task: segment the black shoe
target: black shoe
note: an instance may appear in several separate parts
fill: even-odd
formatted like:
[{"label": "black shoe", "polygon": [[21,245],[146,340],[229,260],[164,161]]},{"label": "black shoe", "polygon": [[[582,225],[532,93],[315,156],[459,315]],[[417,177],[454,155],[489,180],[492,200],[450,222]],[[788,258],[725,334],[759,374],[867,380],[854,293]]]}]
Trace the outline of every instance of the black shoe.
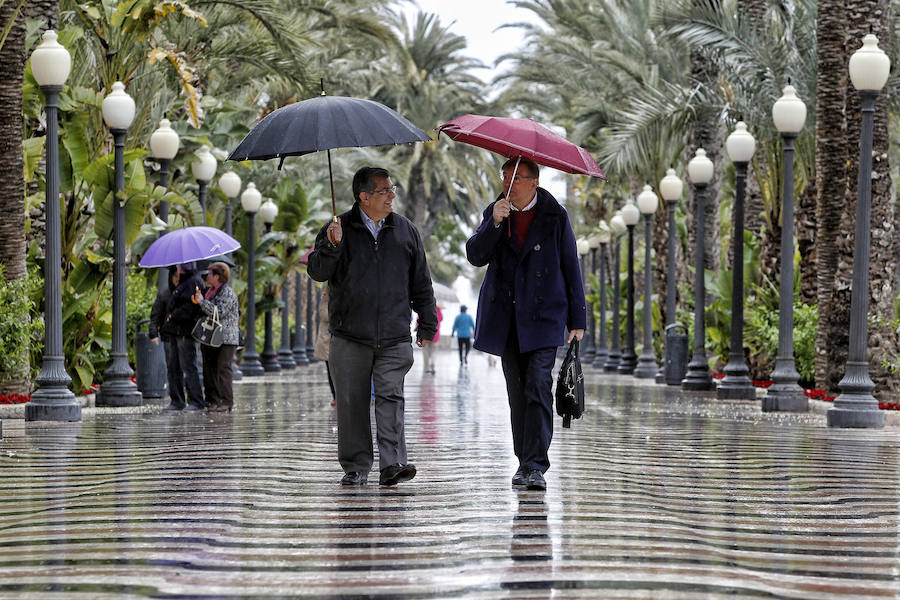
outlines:
[{"label": "black shoe", "polygon": [[362,485],[366,484],[367,480],[367,474],[362,472],[347,472],[340,481],[341,485],[346,486]]},{"label": "black shoe", "polygon": [[184,410],[185,406],[180,406],[173,403],[170,404],[162,410],[167,411],[180,411]]},{"label": "black shoe", "polygon": [[533,470],[528,473],[526,484],[528,490],[546,490],[546,483],[541,472],[538,470]]},{"label": "black shoe", "polygon": [[192,402],[188,404],[185,410],[190,411],[203,411],[207,408],[205,407],[207,406],[198,404]]},{"label": "black shoe", "polygon": [[523,467],[519,467],[519,468],[516,472],[512,478],[512,486],[523,486],[527,485],[527,475],[525,470]]},{"label": "black shoe", "polygon": [[385,486],[393,486],[410,480],[414,478],[416,474],[416,467],[412,464],[401,465],[397,464],[382,469],[380,473],[379,484]]}]

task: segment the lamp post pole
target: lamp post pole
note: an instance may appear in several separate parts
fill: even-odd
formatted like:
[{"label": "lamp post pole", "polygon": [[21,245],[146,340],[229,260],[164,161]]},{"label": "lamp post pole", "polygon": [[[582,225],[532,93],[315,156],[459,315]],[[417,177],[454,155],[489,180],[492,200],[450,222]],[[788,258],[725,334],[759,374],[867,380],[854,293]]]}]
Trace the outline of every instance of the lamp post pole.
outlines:
[{"label": "lamp post pole", "polygon": [[281,287],[281,297],[283,305],[280,311],[281,317],[281,345],[277,352],[278,360],[282,369],[293,369],[297,366],[295,362],[290,344],[289,315],[289,296],[288,291],[287,280],[286,278]]},{"label": "lamp post pole", "polygon": [[295,361],[298,366],[307,366],[309,362],[306,352],[306,348],[302,325],[302,278],[299,271],[295,273],[295,332],[293,342],[292,351]]},{"label": "lamp post pole", "polygon": [[[264,347],[260,358],[264,371],[269,372],[280,372],[281,366],[274,348],[273,329],[273,319],[271,307],[264,312],[265,331],[264,340]],[[264,226],[266,234],[271,233],[272,223],[264,218]],[[271,297],[271,287],[268,287],[267,296]]]},{"label": "lamp post pole", "polygon": [[248,216],[248,263],[247,286],[247,314],[245,349],[242,357],[241,370],[245,376],[259,376],[265,373],[256,350],[255,331],[255,243],[255,216],[260,207],[261,195],[254,183],[249,183],[246,189],[241,196],[242,205]]},{"label": "lamp post pole", "polygon": [[55,31],[46,31],[43,35],[43,41],[32,55],[32,70],[45,97],[46,128],[45,207],[47,220],[44,275],[45,293],[45,311],[44,346],[41,371],[34,382],[38,387],[25,407],[25,421],[51,420],[56,421],[78,421],[82,420],[81,407],[73,393],[69,389],[71,379],[65,368],[62,335],[61,250],[59,183],[58,130],[58,95],[62,90],[71,68],[71,59],[67,50],[56,41],[57,35]]},{"label": "lamp post pole", "polygon": [[318,361],[314,356],[313,317],[313,296],[312,291],[313,289],[312,278],[307,275],[306,298],[307,296],[306,311],[306,349],[307,359],[310,363]]},{"label": "lamp post pole", "polygon": [[622,215],[627,228],[628,244],[626,294],[626,321],[625,342],[620,363],[617,372],[621,374],[633,374],[637,364],[637,357],[635,349],[634,331],[635,327],[634,316],[634,229],[641,214],[630,198],[622,210]]},{"label": "lamp post pole", "polygon": [[[683,190],[683,183],[673,168],[669,168],[665,176],[660,182],[660,192],[666,202],[668,222],[667,258],[666,269],[666,325],[665,332],[669,331],[669,326],[675,324],[676,302],[675,265],[676,234],[675,223],[675,210],[677,202],[681,198]],[[658,370],[655,380],[657,384],[666,384],[664,365]],[[664,335],[664,340],[666,344],[665,351],[666,359],[674,349],[669,347],[668,335]]]},{"label": "lamp post pole", "polygon": [[[180,140],[178,135],[171,127],[171,122],[164,118],[160,122],[159,127],[151,134],[150,141],[151,152],[154,158],[160,164],[159,185],[168,191],[169,185],[169,167],[179,148]],[[160,268],[158,274],[158,290],[165,290],[168,286],[168,269]],[[169,211],[169,203],[165,200],[160,200],[158,216],[162,222],[167,223]]]},{"label": "lamp post pole", "polygon": [[743,278],[743,251],[744,205],[747,169],[755,150],[755,140],[747,130],[745,122],[736,123],[735,131],[726,139],[726,149],[735,166],[736,171],[735,196],[733,211],[733,253],[730,346],[728,361],[724,369],[725,376],[717,388],[717,399],[756,400],[756,390],[751,381],[743,349],[743,317],[744,301]]},{"label": "lamp post pole", "polygon": [[[576,251],[579,261],[580,273],[585,290],[588,290],[587,261],[587,257],[589,250],[589,243],[587,239],[583,237],[576,239]],[[590,329],[587,329],[581,343],[585,343],[586,339],[589,335]],[[581,357],[586,360],[585,357],[586,353],[581,350]],[[590,311],[589,304],[588,306],[588,311]]]},{"label": "lamp post pole", "polygon": [[771,377],[773,382],[762,401],[763,412],[776,411],[808,412],[808,399],[799,384],[799,374],[796,369],[793,353],[793,266],[794,244],[793,239],[794,143],[805,120],[806,108],[802,101],[797,97],[793,86],[789,85],[783,89],[783,96],[773,105],[773,119],[783,139],[784,169],[782,203],[781,260],[779,308],[779,324],[778,353]]},{"label": "lamp post pole", "polygon": [[598,326],[599,330],[598,343],[594,361],[592,367],[601,369],[604,368],[609,354],[606,330],[606,272],[605,274],[606,250],[610,239],[610,235],[605,222],[601,221],[601,232],[599,236],[600,265],[599,276],[600,289],[599,292],[599,306],[600,314]]},{"label": "lamp post pole", "polygon": [[[242,182],[239,176],[234,171],[228,171],[219,178],[219,188],[225,195],[227,200],[225,207],[225,231],[228,235],[232,235],[232,200],[240,194]],[[239,367],[237,353],[235,353],[232,368],[232,380],[237,381],[243,379],[243,374]],[[230,259],[232,255],[230,252],[227,255]]]},{"label": "lamp post pole", "polygon": [[103,116],[114,138],[115,182],[115,193],[113,199],[114,258],[113,281],[113,299],[111,362],[104,374],[104,381],[96,397],[96,405],[117,407],[140,406],[143,396],[131,378],[135,374],[128,363],[126,337],[126,292],[125,246],[124,167],[124,148],[127,129],[133,120],[135,107],[134,102],[124,90],[124,84],[115,81],[112,92],[103,100]]},{"label": "lamp post pole", "polygon": [[698,148],[694,158],[688,163],[688,174],[695,187],[696,236],[694,302],[694,330],[693,351],[686,375],[682,382],[682,389],[689,391],[704,391],[711,390],[713,386],[705,349],[705,325],[704,321],[705,303],[704,260],[704,194],[707,186],[713,175],[713,165],[702,148]]},{"label": "lamp post pole", "polygon": [[198,197],[202,212],[202,225],[207,225],[207,188],[208,184],[214,177],[217,166],[217,162],[207,146],[201,146],[196,155],[196,160],[192,162],[192,172],[198,183]]},{"label": "lamp post pole", "polygon": [[[586,302],[587,314],[587,322],[588,328],[584,337],[584,343],[582,347],[582,358],[583,364],[589,365],[593,363],[596,355],[595,338],[595,318],[592,302]],[[595,274],[596,268],[596,244],[593,240],[593,238],[589,238],[589,260],[586,254],[585,260],[587,271],[587,275],[585,283],[585,290],[590,289],[590,275]]]},{"label": "lamp post pole", "polygon": [[890,59],[877,47],[877,38],[870,33],[864,37],[863,46],[851,56],[849,67],[851,79],[861,98],[861,126],[858,179],[858,190],[854,239],[854,256],[852,281],[849,349],[846,372],[839,384],[840,392],[827,414],[828,427],[879,428],[884,426],[884,415],[872,393],[875,386],[870,377],[867,356],[869,281],[872,157],[875,104],[881,89],[885,84],[890,70]]},{"label": "lamp post pole", "polygon": [[643,326],[643,348],[633,375],[639,378],[654,378],[659,368],[653,347],[652,330],[652,274],[651,269],[652,223],[653,217],[658,207],[658,198],[649,185],[645,185],[643,190],[638,197],[638,208],[644,217],[645,227],[644,293]]},{"label": "lamp post pole", "polygon": [[611,219],[610,224],[615,238],[614,249],[613,276],[612,335],[608,357],[604,367],[604,372],[617,372],[621,362],[620,341],[621,334],[620,329],[620,250],[621,234],[627,230],[621,215],[618,213]]}]

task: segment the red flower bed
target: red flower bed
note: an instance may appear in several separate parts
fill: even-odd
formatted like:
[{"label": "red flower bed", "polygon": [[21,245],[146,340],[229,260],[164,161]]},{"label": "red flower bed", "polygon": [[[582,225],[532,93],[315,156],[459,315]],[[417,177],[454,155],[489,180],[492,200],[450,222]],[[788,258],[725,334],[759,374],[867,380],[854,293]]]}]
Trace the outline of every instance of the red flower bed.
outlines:
[{"label": "red flower bed", "polygon": [[0,395],[0,405],[6,405],[27,403],[30,399],[30,395],[25,395],[13,393],[8,395]]},{"label": "red flower bed", "polygon": [[825,401],[830,402],[835,400],[835,396],[828,396],[824,390],[818,389],[805,389],[804,392],[808,398],[813,399]]},{"label": "red flower bed", "polygon": [[755,380],[756,381],[752,381],[752,385],[756,387],[768,388],[769,387],[774,383],[773,381],[769,381]]},{"label": "red flower bed", "polygon": [[720,373],[713,373],[711,374],[714,379],[722,379],[726,376],[724,374]]}]

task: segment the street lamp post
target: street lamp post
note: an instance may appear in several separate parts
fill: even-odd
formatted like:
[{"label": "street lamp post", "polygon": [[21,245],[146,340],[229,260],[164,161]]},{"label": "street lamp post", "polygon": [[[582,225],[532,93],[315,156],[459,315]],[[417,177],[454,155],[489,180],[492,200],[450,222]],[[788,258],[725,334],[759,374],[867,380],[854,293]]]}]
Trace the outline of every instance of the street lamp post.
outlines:
[{"label": "street lamp post", "polygon": [[871,207],[872,153],[875,102],[888,77],[890,70],[890,58],[877,46],[878,40],[873,34],[864,36],[863,46],[851,56],[849,64],[850,78],[861,97],[861,127],[855,232],[848,361],[845,375],[838,385],[841,391],[826,415],[829,427],[844,427],[865,428],[884,427],[884,417],[872,392],[875,386],[870,377],[867,357],[870,231]]},{"label": "street lamp post", "polygon": [[744,200],[748,165],[755,151],[755,138],[747,131],[746,124],[740,120],[726,140],[726,150],[736,169],[735,194],[733,209],[733,254],[730,347],[728,361],[724,369],[725,376],[717,387],[717,399],[756,400],[756,390],[752,383],[743,350],[743,313],[744,305],[743,270]]},{"label": "street lamp post", "polygon": [[255,184],[251,182],[247,186],[241,196],[242,207],[249,217],[248,230],[248,257],[246,331],[245,348],[242,359],[241,369],[245,376],[259,376],[265,373],[256,350],[255,331],[255,228],[255,215],[260,208],[261,200],[261,194],[256,188]]},{"label": "street lamp post", "polygon": [[[588,322],[588,328],[585,334],[584,339],[583,364],[592,365],[598,350],[595,343],[596,325],[593,302],[586,302]],[[599,246],[599,241],[596,234],[591,234],[588,238],[590,253],[590,261],[588,281],[585,289],[587,290],[590,285],[590,275],[596,276],[597,256],[597,250]],[[592,293],[598,291],[591,288]],[[585,259],[587,263],[587,256]]]},{"label": "street lamp post", "polygon": [[112,92],[105,97],[102,103],[103,119],[113,135],[115,157],[115,193],[113,199],[114,258],[113,281],[113,303],[111,362],[104,374],[104,381],[96,397],[96,405],[120,407],[141,405],[142,396],[132,378],[134,373],[128,362],[126,340],[126,303],[125,234],[124,179],[124,147],[127,130],[135,116],[135,102],[124,90],[124,83],[116,81],[112,87]]},{"label": "street lamp post", "polygon": [[625,343],[620,364],[617,371],[621,374],[633,374],[637,364],[637,356],[635,351],[634,328],[634,229],[640,217],[640,213],[630,197],[622,209],[622,216],[627,227],[628,241],[628,247],[627,266],[628,272],[626,284],[626,320]]},{"label": "street lamp post", "polygon": [[[281,370],[281,366],[274,348],[272,312],[271,307],[265,311],[264,318],[265,327],[264,346],[261,356],[261,361],[264,371],[269,372],[277,372]],[[266,234],[271,232],[272,225],[277,215],[278,211],[277,205],[269,199],[260,207],[259,213],[264,225]],[[266,294],[270,296],[271,286]]]},{"label": "street lamp post", "polygon": [[658,198],[649,185],[645,185],[642,192],[638,195],[637,202],[640,213],[644,215],[645,227],[644,296],[643,325],[643,349],[634,372],[635,377],[642,378],[654,378],[659,368],[653,347],[652,330],[652,289],[651,250],[652,242],[651,231],[653,217],[658,207]]},{"label": "street lamp post", "polygon": [[58,132],[58,97],[71,70],[71,58],[69,52],[57,42],[56,31],[45,31],[42,42],[31,55],[32,72],[45,96],[46,130],[45,194],[46,228],[44,278],[45,307],[44,346],[41,371],[34,382],[38,387],[25,407],[25,420],[30,421],[46,420],[61,421],[80,421],[82,417],[80,405],[68,387],[72,381],[65,369],[62,330],[61,253],[61,239],[59,183]]},{"label": "street lamp post", "polygon": [[[228,171],[219,178],[218,184],[220,189],[225,195],[227,199],[225,209],[225,231],[228,235],[232,235],[232,201],[240,194],[242,182],[240,177],[232,171]],[[237,354],[235,354],[232,369],[232,381],[242,380],[243,374],[239,367],[237,359]],[[231,258],[231,252],[227,255]]]},{"label": "street lamp post", "polygon": [[[153,157],[160,165],[159,185],[165,189],[169,188],[169,168],[171,161],[177,154],[180,144],[180,139],[177,133],[171,128],[171,122],[164,118],[160,122],[158,127],[151,135],[149,141]],[[168,223],[169,203],[165,200],[160,200],[158,216],[163,223]],[[165,290],[168,285],[168,269],[163,268],[158,271],[158,290]]]},{"label": "street lamp post", "polygon": [[281,296],[283,305],[281,309],[281,345],[277,352],[279,363],[282,369],[294,369],[297,365],[294,359],[291,347],[289,317],[289,296],[288,292],[287,279],[285,279],[281,287]]},{"label": "street lamp post", "polygon": [[773,106],[772,113],[775,124],[782,137],[784,148],[784,169],[782,203],[781,257],[778,352],[771,378],[773,382],[762,401],[762,411],[783,411],[808,412],[808,399],[799,384],[799,374],[795,367],[793,344],[793,262],[794,249],[793,234],[793,203],[794,183],[793,168],[794,142],[804,124],[806,116],[806,106],[797,96],[794,87],[788,84],[783,90],[783,95]]},{"label": "street lamp post", "polygon": [[705,349],[705,325],[704,321],[705,303],[704,260],[704,195],[706,187],[713,177],[714,166],[703,148],[698,148],[694,156],[688,164],[688,176],[695,189],[696,235],[694,305],[694,336],[693,351],[686,375],[682,382],[682,389],[690,391],[702,391],[711,390],[713,386]]},{"label": "street lamp post", "polygon": [[[666,332],[669,325],[675,324],[676,302],[675,265],[676,234],[675,223],[675,208],[677,203],[681,198],[683,190],[683,182],[677,175],[674,169],[670,168],[660,182],[659,191],[666,202],[668,221],[667,259],[666,268]],[[657,372],[655,380],[657,384],[666,384],[664,367]],[[675,349],[670,347],[667,334],[664,338],[665,344],[665,355],[667,359]]]},{"label": "street lamp post", "polygon": [[617,211],[610,221],[611,232],[615,242],[614,247],[613,278],[612,335],[607,360],[604,366],[604,372],[617,372],[621,362],[620,339],[621,335],[620,326],[620,305],[621,301],[620,288],[620,245],[621,237],[627,230],[621,211]]},{"label": "street lamp post", "polygon": [[295,274],[295,333],[293,341],[292,351],[295,361],[298,366],[307,366],[310,362],[306,353],[306,348],[304,336],[302,334],[302,276],[298,270]]},{"label": "street lamp post", "polygon": [[306,349],[307,359],[310,363],[318,361],[314,356],[313,310],[313,288],[312,279],[307,273],[307,278],[306,295],[307,299],[306,308]]},{"label": "street lamp post", "polygon": [[[579,261],[584,289],[588,291],[587,256],[590,250],[589,241],[583,237],[576,240],[576,251],[579,258]],[[580,346],[581,359],[586,362],[586,353],[583,348],[583,346]],[[586,338],[589,338],[590,328],[583,337],[582,342],[586,342]]]},{"label": "street lamp post", "polygon": [[191,165],[193,175],[197,179],[199,188],[198,196],[202,211],[202,224],[207,226],[207,213],[206,200],[208,183],[212,180],[215,175],[217,164],[217,160],[211,153],[208,146],[203,145],[196,153],[195,159]]},{"label": "street lamp post", "polygon": [[598,326],[599,333],[595,358],[592,366],[595,368],[604,368],[609,354],[606,330],[606,250],[611,238],[610,228],[605,221],[601,220],[598,227],[597,239],[600,253],[600,260],[599,281],[600,285],[599,296],[599,306],[600,314]]}]

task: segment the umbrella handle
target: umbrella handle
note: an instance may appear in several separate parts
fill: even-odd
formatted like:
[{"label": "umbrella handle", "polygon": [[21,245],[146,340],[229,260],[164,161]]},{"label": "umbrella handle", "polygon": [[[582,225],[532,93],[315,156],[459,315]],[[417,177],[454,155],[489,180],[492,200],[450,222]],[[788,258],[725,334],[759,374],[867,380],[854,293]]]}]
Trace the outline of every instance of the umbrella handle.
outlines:
[{"label": "umbrella handle", "polygon": [[329,171],[329,177],[331,193],[332,207],[334,220],[337,221],[335,203],[335,198],[333,182],[332,163],[331,162],[330,149],[326,151],[327,155]]},{"label": "umbrella handle", "polygon": [[[518,167],[520,162],[521,156],[518,156],[515,164],[513,174],[508,187],[506,195],[506,198],[509,199],[511,188],[515,179],[517,172]],[[508,220],[508,238],[511,238],[511,214]]]}]

